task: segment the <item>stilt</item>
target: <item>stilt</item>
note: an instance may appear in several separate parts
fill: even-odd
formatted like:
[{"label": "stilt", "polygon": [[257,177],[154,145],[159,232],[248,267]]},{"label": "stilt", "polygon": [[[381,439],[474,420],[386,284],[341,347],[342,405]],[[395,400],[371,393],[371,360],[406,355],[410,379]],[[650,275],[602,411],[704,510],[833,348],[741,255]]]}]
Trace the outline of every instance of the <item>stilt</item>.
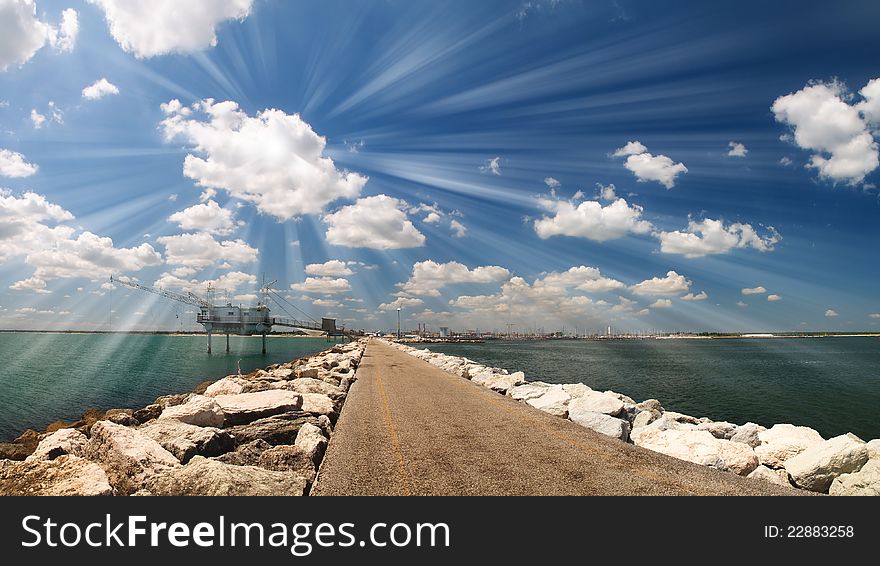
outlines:
[{"label": "stilt", "polygon": [[266,335],[264,332],[262,335],[262,354],[266,354]]},{"label": "stilt", "polygon": [[229,353],[230,349],[230,336],[228,332],[226,335],[226,352]]},{"label": "stilt", "polygon": [[212,353],[211,340],[211,332],[210,329],[207,333],[207,351],[209,354]]}]

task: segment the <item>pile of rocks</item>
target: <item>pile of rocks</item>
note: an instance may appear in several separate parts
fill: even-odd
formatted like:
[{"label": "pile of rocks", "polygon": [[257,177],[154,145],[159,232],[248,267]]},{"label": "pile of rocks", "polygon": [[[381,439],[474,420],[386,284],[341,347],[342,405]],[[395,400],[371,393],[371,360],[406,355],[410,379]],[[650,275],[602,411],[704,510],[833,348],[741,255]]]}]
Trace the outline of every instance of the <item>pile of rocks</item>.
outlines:
[{"label": "pile of rocks", "polygon": [[20,459],[0,459],[0,495],[307,495],[314,481],[334,426],[366,346],[366,340],[332,348],[294,362],[271,366],[246,375],[228,376],[188,394],[162,396],[152,404],[138,410],[114,410],[103,413],[103,418],[76,423],[74,427],[41,434],[31,431],[12,453]]},{"label": "pile of rocks", "polygon": [[527,382],[523,372],[510,373],[505,369],[488,367],[468,359],[389,342],[393,346],[425,361],[434,366],[542,410],[608,436],[677,458],[755,479],[831,495],[880,495],[880,440],[865,442],[851,433],[826,440],[812,428],[779,423],[769,428],[753,423],[738,425],[727,422],[715,422],[705,417],[698,418],[667,410],[654,398],[639,403],[627,396],[611,391],[595,391],[582,383],[552,384],[539,381]]}]

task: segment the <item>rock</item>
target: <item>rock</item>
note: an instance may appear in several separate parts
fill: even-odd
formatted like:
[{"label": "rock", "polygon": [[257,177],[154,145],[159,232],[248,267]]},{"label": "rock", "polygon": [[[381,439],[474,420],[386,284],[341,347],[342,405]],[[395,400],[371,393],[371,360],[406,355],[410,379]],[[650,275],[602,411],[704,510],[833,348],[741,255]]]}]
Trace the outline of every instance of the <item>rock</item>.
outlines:
[{"label": "rock", "polygon": [[660,416],[659,412],[648,410],[643,410],[636,414],[632,422],[633,429],[646,426],[657,420]]},{"label": "rock", "polygon": [[296,473],[272,471],[253,466],[238,466],[196,456],[188,464],[151,477],[145,487],[152,495],[161,496],[303,496],[307,487],[307,480]]},{"label": "rock", "polygon": [[783,486],[790,487],[790,485],[787,472],[783,470],[776,470],[760,464],[756,469],[749,473],[747,477],[751,479],[757,479]]},{"label": "rock", "polygon": [[570,395],[560,386],[547,388],[544,394],[539,397],[528,399],[527,403],[536,408],[551,415],[559,417],[566,418],[568,414],[568,404],[571,399]]},{"label": "rock", "polygon": [[89,442],[88,438],[80,432],[74,429],[60,429],[41,440],[33,453],[25,459],[26,461],[45,460],[53,460],[63,455],[72,455],[80,457],[84,456]]},{"label": "rock", "polygon": [[518,385],[525,383],[525,377],[523,372],[516,372],[512,374],[491,373],[487,375],[484,372],[480,377],[471,379],[476,383],[498,392],[504,394],[510,389]]},{"label": "rock", "polygon": [[587,394],[593,391],[592,389],[584,384],[580,383],[575,383],[573,384],[563,384],[562,386],[565,391],[569,394],[571,398],[577,398],[582,397]]},{"label": "rock", "polygon": [[133,416],[133,411],[130,409],[110,409],[103,414],[103,419],[118,424],[125,426],[136,426],[140,423]]},{"label": "rock", "polygon": [[288,380],[292,379],[296,372],[292,369],[286,368],[279,368],[271,371],[269,375],[275,379]]},{"label": "rock", "polygon": [[171,419],[162,419],[140,427],[139,431],[157,442],[176,457],[180,462],[185,464],[193,457],[197,455],[208,456],[217,456],[234,448],[234,441],[231,435],[227,432],[217,428],[195,426]]},{"label": "rock", "polygon": [[316,379],[320,377],[319,368],[315,367],[300,367],[295,370],[295,374],[297,378],[314,378]]},{"label": "rock", "polygon": [[678,423],[685,424],[689,424],[696,425],[703,424],[701,420],[691,416],[671,411],[664,411],[663,416],[667,419],[672,420]]},{"label": "rock", "polygon": [[204,395],[208,397],[214,397],[218,395],[235,395],[243,392],[247,384],[243,379],[232,376],[228,376],[215,382],[206,388]]},{"label": "rock", "polygon": [[829,494],[833,496],[880,496],[880,459],[871,457],[858,472],[840,475],[834,479],[829,490]]},{"label": "rock", "polygon": [[258,420],[246,425],[239,425],[226,429],[233,437],[236,447],[255,440],[263,440],[272,445],[287,444],[293,444],[296,440],[299,429],[306,423],[315,425],[319,423],[315,416],[298,411],[290,412]]},{"label": "rock", "polygon": [[215,399],[203,396],[194,396],[183,404],[168,407],[164,409],[159,417],[160,420],[169,419],[175,420],[196,426],[217,427],[223,426],[224,422],[224,412],[222,408]]},{"label": "rock", "polygon": [[875,439],[870,441],[866,444],[866,448],[868,453],[869,459],[876,460],[874,459],[880,460],[880,439]]},{"label": "rock", "polygon": [[761,441],[759,437],[759,433],[767,430],[764,426],[749,422],[743,425],[738,426],[733,434],[730,438],[731,441],[746,444],[754,448],[760,445]]},{"label": "rock", "polygon": [[601,393],[592,391],[586,394],[581,397],[571,400],[569,404],[569,412],[578,411],[576,412],[585,411],[605,414],[611,416],[617,416],[624,410],[624,403],[614,395],[607,393]]},{"label": "rock", "polygon": [[159,417],[163,411],[163,407],[156,404],[152,404],[134,412],[132,416],[140,423],[143,424]]},{"label": "rock", "polygon": [[271,447],[260,454],[257,465],[264,469],[282,472],[293,472],[305,478],[310,485],[314,481],[316,476],[316,467],[314,461],[306,451],[299,446],[282,445],[280,446]]},{"label": "rock", "polygon": [[737,425],[727,422],[722,421],[720,422],[712,422],[699,424],[696,428],[698,430],[706,430],[715,437],[720,439],[729,440],[732,438],[736,431]]},{"label": "rock", "polygon": [[782,468],[786,460],[799,454],[808,448],[824,442],[820,434],[811,428],[786,424],[776,424],[772,428],[758,433],[758,438],[762,443],[754,449],[761,463],[772,468]]},{"label": "rock", "polygon": [[0,461],[0,496],[105,496],[112,495],[113,491],[104,470],[97,464],[73,455],[63,455],[51,460],[37,459],[20,462],[12,462]]},{"label": "rock", "polygon": [[338,387],[343,391],[347,393],[351,386],[357,379],[355,374],[349,374],[340,380]]},{"label": "rock", "polygon": [[575,423],[605,435],[625,441],[629,438],[629,422],[601,413],[594,412],[582,409],[570,409],[569,414],[569,418]]},{"label": "rock", "polygon": [[266,417],[299,409],[303,404],[303,397],[299,394],[284,390],[269,390],[261,392],[247,393],[235,395],[219,395],[213,398],[220,407],[224,416],[223,425],[230,426],[247,423]]},{"label": "rock", "polygon": [[189,393],[185,393],[183,394],[175,394],[160,396],[154,402],[154,404],[160,405],[163,409],[180,405],[186,403],[196,395]]},{"label": "rock", "polygon": [[303,424],[296,437],[295,446],[301,449],[317,466],[323,457],[328,441],[323,435],[321,429],[311,424]]},{"label": "rock", "polygon": [[327,415],[319,415],[318,418],[318,424],[317,424],[327,438],[331,438],[334,426],[333,424]]},{"label": "rock", "polygon": [[229,464],[243,466],[250,465],[257,466],[261,455],[261,454],[272,447],[272,445],[263,440],[259,439],[245,443],[238,447],[233,451],[223,454],[213,459]]},{"label": "rock", "polygon": [[637,408],[643,411],[656,411],[660,413],[665,412],[659,401],[655,399],[649,399],[635,405]]},{"label": "rock", "polygon": [[614,396],[620,400],[625,404],[627,404],[635,406],[636,402],[631,398],[625,395],[618,393],[609,390],[604,392]]},{"label": "rock", "polygon": [[102,465],[108,476],[110,483],[118,493],[127,495],[142,488],[145,480],[157,473],[179,466],[178,460],[154,440],[135,429],[115,424],[108,421],[99,421],[91,429],[91,440],[86,452],[89,459]]},{"label": "rock", "polygon": [[785,460],[784,467],[794,483],[799,487],[817,492],[827,492],[835,478],[843,474],[847,474],[859,471],[868,460],[866,444],[852,435],[841,435],[805,449],[797,455]]},{"label": "rock", "polygon": [[722,439],[718,439],[719,455],[724,465],[721,469],[735,473],[742,476],[747,476],[759,466],[759,460],[753,449],[748,445],[741,443],[735,443],[731,441]]},{"label": "rock", "polygon": [[336,420],[336,404],[329,396],[318,393],[301,393],[302,400],[301,409],[303,412],[318,415],[327,415],[332,420]]},{"label": "rock", "polygon": [[299,393],[317,393],[325,395],[329,397],[335,401],[344,398],[346,392],[341,388],[317,379],[311,378],[298,378],[287,382],[285,385],[285,389]]},{"label": "rock", "polygon": [[540,381],[538,382],[532,382],[516,386],[508,390],[507,395],[516,400],[527,401],[527,400],[539,397],[545,394],[550,386],[551,385]]}]

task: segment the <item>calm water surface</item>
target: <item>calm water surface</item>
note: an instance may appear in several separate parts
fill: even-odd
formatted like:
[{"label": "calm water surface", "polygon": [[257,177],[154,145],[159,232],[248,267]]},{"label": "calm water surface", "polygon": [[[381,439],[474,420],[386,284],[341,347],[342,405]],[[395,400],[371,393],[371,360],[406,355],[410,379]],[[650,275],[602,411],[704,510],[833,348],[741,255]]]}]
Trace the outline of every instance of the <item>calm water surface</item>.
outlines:
[{"label": "calm water surface", "polygon": [[581,382],[597,390],[615,390],[639,401],[649,398],[658,398],[666,409],[740,424],[749,421],[768,426],[778,422],[810,426],[826,437],[852,432],[866,440],[880,437],[880,337],[828,337],[823,338],[781,339],[680,340],[489,342],[481,344],[431,344],[431,350],[468,357],[482,363],[525,372],[527,379],[554,383]]},{"label": "calm water surface", "polygon": [[322,350],[329,345],[324,338],[268,337],[268,354],[261,355],[260,337],[231,337],[231,354],[224,353],[225,342],[222,336],[214,337],[214,355],[207,354],[204,336],[117,335],[107,334],[0,333],[0,441],[9,441],[27,428],[41,429],[57,419],[75,420],[89,407],[105,409],[121,407],[138,408],[150,403],[159,395],[184,392],[203,381],[235,373],[238,361],[243,373],[274,363],[281,363]]}]

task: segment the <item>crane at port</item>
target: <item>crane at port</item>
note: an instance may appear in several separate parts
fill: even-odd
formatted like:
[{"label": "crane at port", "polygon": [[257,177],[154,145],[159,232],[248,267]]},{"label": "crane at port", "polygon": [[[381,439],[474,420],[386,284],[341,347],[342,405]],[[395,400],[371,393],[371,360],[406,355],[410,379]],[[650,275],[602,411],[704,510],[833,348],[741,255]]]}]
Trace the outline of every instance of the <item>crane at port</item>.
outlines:
[{"label": "crane at port", "polygon": [[328,339],[332,337],[345,337],[345,329],[336,329],[336,319],[324,318],[319,322],[301,311],[309,320],[301,320],[293,317],[281,318],[272,316],[268,303],[270,299],[275,300],[281,310],[291,316],[281,303],[285,303],[299,311],[299,309],[287,301],[271,288],[272,283],[266,284],[261,288],[262,298],[255,307],[236,306],[227,300],[226,305],[216,305],[214,299],[215,291],[211,284],[207,283],[205,299],[189,291],[181,293],[140,284],[125,278],[110,276],[110,282],[153,294],[168,299],[193,306],[199,309],[195,322],[203,325],[207,334],[207,352],[212,353],[212,333],[226,334],[226,351],[229,352],[229,336],[233,334],[243,336],[262,335],[262,352],[266,354],[266,335],[271,332],[273,326],[288,327],[327,335]]}]

